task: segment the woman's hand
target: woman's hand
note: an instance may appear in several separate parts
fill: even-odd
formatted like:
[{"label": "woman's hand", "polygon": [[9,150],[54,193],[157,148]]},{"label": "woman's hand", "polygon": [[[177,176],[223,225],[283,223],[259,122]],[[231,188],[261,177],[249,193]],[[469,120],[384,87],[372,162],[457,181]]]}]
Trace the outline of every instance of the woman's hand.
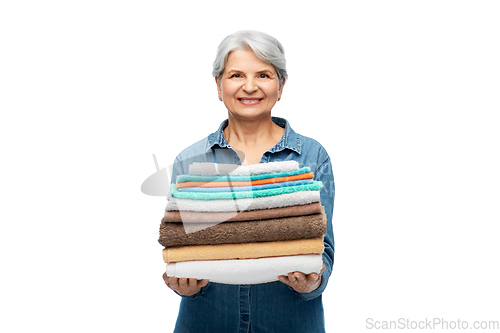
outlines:
[{"label": "woman's hand", "polygon": [[164,272],[163,277],[166,285],[171,289],[184,296],[191,296],[199,292],[201,288],[207,285],[209,281],[208,279],[198,280],[194,278],[186,278],[168,277]]},{"label": "woman's hand", "polygon": [[291,287],[296,291],[300,293],[308,293],[313,291],[318,288],[321,283],[321,277],[322,273],[325,269],[324,264],[319,274],[313,273],[306,275],[304,273],[298,272],[288,273],[288,277],[283,275],[277,277],[283,283]]}]

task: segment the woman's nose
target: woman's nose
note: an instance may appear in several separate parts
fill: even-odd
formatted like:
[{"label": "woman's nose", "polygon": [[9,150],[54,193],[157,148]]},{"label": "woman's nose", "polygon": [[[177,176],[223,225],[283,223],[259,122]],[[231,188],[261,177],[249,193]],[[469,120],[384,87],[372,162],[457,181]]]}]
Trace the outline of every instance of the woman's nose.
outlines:
[{"label": "woman's nose", "polygon": [[246,93],[250,94],[256,91],[258,88],[254,79],[252,78],[247,78],[244,83],[243,88],[243,89]]}]

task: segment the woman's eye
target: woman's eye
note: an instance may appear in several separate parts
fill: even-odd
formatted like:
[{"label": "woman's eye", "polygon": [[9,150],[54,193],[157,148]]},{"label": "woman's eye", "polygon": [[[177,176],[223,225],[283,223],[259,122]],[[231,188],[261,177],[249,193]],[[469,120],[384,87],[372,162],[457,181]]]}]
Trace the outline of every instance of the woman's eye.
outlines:
[{"label": "woman's eye", "polygon": [[232,77],[239,78],[242,76],[239,74],[233,74]]},{"label": "woman's eye", "polygon": [[260,76],[258,77],[262,78],[266,78],[269,76],[266,74],[260,74]]}]

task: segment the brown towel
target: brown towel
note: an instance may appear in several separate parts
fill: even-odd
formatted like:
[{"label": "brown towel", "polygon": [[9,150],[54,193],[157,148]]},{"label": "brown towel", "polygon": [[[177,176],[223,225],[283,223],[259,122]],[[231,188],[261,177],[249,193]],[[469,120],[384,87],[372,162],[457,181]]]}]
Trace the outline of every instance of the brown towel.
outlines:
[{"label": "brown towel", "polygon": [[191,223],[195,222],[200,223],[219,222],[248,221],[270,219],[275,218],[297,216],[317,214],[322,212],[320,201],[309,204],[259,210],[237,212],[222,212],[218,213],[212,212],[206,212],[176,211],[166,211],[162,222],[178,222]]},{"label": "brown towel", "polygon": [[190,223],[183,225],[183,223],[161,223],[159,243],[166,247],[197,245],[209,245],[239,243],[262,242],[301,239],[319,237],[326,233],[326,215],[322,213],[312,215],[280,218],[274,219],[239,222],[221,223],[213,225],[205,223]]},{"label": "brown towel", "polygon": [[321,254],[324,250],[323,237],[317,237],[312,239],[308,239],[268,242],[233,244],[209,245],[187,246],[182,247],[168,248],[162,251],[164,262],[169,263],[184,261],[213,260],[250,259],[256,258],[285,256],[305,254]]}]

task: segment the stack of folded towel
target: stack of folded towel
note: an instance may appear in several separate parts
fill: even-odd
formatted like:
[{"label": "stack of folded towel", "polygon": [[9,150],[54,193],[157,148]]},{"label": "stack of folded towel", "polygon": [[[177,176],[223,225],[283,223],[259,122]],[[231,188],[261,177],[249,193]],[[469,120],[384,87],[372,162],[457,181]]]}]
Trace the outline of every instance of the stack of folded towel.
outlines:
[{"label": "stack of folded towel", "polygon": [[251,284],[278,281],[278,276],[298,271],[308,274],[314,272],[319,273],[322,267],[323,236],[326,232],[326,217],[320,203],[321,182],[313,180],[313,174],[308,167],[300,168],[296,161],[286,161],[244,166],[208,163],[194,163],[189,166],[189,175],[178,175],[175,185],[171,184],[171,198],[167,204],[165,215],[161,222],[159,243],[164,246],[163,257],[167,265],[167,276],[208,279],[214,282],[230,284]]}]

